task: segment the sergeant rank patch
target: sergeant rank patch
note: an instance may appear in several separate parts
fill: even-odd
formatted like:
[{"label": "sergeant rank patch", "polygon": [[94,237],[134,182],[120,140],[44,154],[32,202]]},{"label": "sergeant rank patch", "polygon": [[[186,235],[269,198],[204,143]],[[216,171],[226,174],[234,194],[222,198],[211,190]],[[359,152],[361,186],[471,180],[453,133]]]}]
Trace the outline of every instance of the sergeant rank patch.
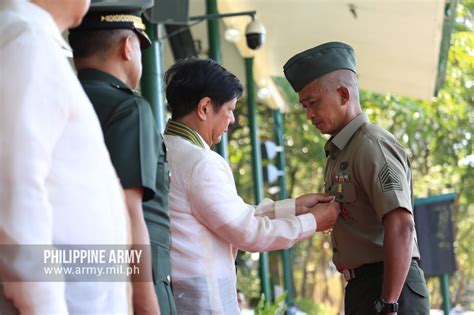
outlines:
[{"label": "sergeant rank patch", "polygon": [[392,190],[398,190],[402,191],[403,190],[401,184],[400,179],[398,175],[394,166],[387,162],[383,167],[379,173],[378,176],[381,187],[382,188],[382,192],[384,192]]}]

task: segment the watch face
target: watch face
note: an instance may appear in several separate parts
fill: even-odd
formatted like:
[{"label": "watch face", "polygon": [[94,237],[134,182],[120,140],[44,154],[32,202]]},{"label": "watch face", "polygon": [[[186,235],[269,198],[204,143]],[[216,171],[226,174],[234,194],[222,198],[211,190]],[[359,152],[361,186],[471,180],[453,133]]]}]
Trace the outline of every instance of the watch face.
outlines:
[{"label": "watch face", "polygon": [[376,300],[374,303],[374,308],[378,313],[382,312],[384,304],[385,303],[381,300]]},{"label": "watch face", "polygon": [[383,299],[377,299],[373,304],[374,308],[378,315],[379,314],[383,314],[393,312],[397,312],[398,310],[398,303],[388,303]]}]

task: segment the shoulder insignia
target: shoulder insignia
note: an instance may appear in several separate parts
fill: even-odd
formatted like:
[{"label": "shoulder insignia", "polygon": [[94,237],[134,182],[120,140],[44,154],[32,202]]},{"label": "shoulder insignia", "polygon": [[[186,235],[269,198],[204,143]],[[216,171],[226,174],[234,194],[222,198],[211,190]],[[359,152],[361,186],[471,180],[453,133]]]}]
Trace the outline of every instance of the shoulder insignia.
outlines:
[{"label": "shoulder insignia", "polygon": [[387,162],[380,171],[378,175],[379,181],[381,186],[382,192],[384,192],[392,190],[396,190],[403,191],[399,176],[396,172],[395,168],[389,163]]}]

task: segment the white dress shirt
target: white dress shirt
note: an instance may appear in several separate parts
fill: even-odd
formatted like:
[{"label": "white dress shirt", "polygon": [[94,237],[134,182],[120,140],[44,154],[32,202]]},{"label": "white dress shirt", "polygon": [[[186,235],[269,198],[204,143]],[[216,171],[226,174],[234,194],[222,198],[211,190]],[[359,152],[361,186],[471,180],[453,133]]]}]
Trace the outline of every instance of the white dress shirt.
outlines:
[{"label": "white dress shirt", "polygon": [[[129,224],[122,191],[104,143],[99,123],[91,104],[82,89],[64,53],[68,48],[51,16],[44,10],[28,1],[1,0],[0,8],[0,245],[9,244],[23,246],[29,244],[54,245],[72,244],[76,245],[95,244],[129,244]],[[34,275],[38,276],[42,261],[35,257],[14,261],[9,266],[22,282],[0,282],[0,292],[12,301],[22,314],[127,314],[129,310],[129,282],[28,282]],[[0,266],[3,257],[0,250]]]},{"label": "white dress shirt", "polygon": [[236,272],[234,264],[237,249],[254,252],[267,251],[292,247],[294,243],[313,235],[316,229],[316,223],[312,214],[295,216],[295,201],[291,199],[277,202],[266,199],[256,208],[245,203],[238,195],[230,167],[222,157],[210,149],[198,134],[200,146],[176,135],[170,135],[165,133],[165,142],[168,150],[167,154],[171,176],[169,200],[171,221],[172,243],[171,255],[172,261],[172,282],[177,308],[179,315],[194,314],[239,314],[236,292]]}]

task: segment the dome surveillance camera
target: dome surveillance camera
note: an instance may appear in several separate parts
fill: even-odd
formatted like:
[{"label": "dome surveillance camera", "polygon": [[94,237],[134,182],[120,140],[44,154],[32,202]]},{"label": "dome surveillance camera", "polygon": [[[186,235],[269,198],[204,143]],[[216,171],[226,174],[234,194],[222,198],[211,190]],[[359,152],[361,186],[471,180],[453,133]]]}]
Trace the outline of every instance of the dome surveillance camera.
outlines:
[{"label": "dome surveillance camera", "polygon": [[251,49],[255,50],[260,48],[263,44],[265,37],[266,32],[265,28],[262,23],[257,20],[253,20],[252,22],[247,25],[245,33],[246,35],[247,46]]}]

